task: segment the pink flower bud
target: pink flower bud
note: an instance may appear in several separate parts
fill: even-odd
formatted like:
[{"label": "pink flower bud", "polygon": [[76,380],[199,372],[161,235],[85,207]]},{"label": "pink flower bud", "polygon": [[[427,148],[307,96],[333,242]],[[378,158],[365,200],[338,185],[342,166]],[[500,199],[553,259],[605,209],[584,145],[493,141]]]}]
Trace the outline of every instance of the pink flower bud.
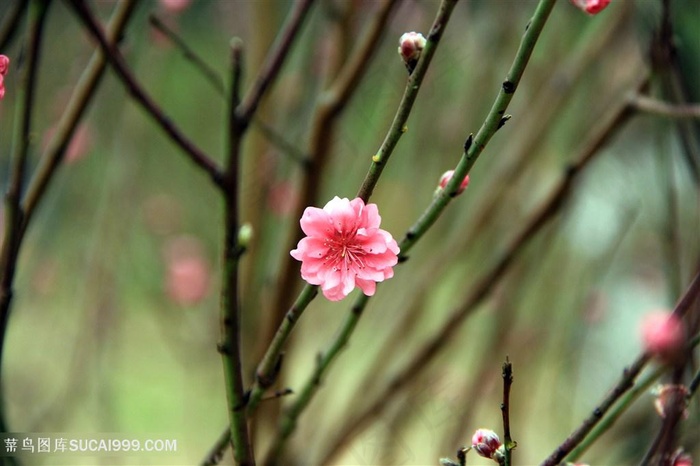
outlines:
[{"label": "pink flower bud", "polygon": [[591,15],[597,14],[604,9],[610,4],[611,0],[570,0],[574,5],[583,11]]},{"label": "pink flower bud", "polygon": [[675,453],[671,463],[672,466],[693,466],[693,461],[691,455],[684,452],[682,448],[679,448]]},{"label": "pink flower bud", "polygon": [[[447,170],[441,177],[439,183],[439,189],[445,189],[445,188],[453,176],[455,170]],[[469,175],[466,175],[459,187],[456,194],[458,195],[462,193],[466,189],[468,185],[470,180]]]},{"label": "pink flower bud", "polygon": [[498,455],[498,451],[501,446],[502,445],[498,436],[494,431],[487,429],[479,429],[472,435],[472,447],[480,456],[493,459],[494,457]]},{"label": "pink flower bud", "polygon": [[10,60],[7,56],[3,55],[0,55],[0,75],[4,75],[7,73],[10,62]]},{"label": "pink flower bud", "polygon": [[666,384],[657,386],[652,392],[656,397],[654,401],[654,407],[661,418],[666,418],[668,414],[674,410],[679,411],[682,417],[686,419],[689,415],[688,408],[688,399],[689,391],[687,387],[683,385]]},{"label": "pink flower bud", "polygon": [[668,313],[664,311],[658,311],[645,316],[641,325],[641,330],[642,338],[645,350],[650,354],[657,357],[664,362],[672,362],[680,356],[683,352],[685,341],[685,334],[682,321],[676,315]]},{"label": "pink flower bud", "polygon": [[426,44],[426,40],[421,33],[413,32],[403,33],[399,40],[398,52],[405,64],[412,70],[420,56],[421,53]]},{"label": "pink flower bud", "polygon": [[4,81],[4,77],[7,73],[9,67],[10,59],[4,55],[0,55],[0,100],[4,97],[5,92]]}]

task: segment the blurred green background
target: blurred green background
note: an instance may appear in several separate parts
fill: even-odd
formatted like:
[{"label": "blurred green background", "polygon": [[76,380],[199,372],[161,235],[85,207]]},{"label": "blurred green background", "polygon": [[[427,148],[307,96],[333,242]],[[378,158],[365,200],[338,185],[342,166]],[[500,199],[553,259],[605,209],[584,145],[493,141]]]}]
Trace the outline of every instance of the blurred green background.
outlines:
[{"label": "blurred green background", "polygon": [[[86,464],[195,464],[201,460],[227,422],[221,360],[217,350],[223,204],[211,183],[133,102],[109,70],[83,122],[83,144],[58,172],[29,231],[21,254],[2,377],[10,427],[16,432],[116,432],[178,439],[178,454],[84,460]],[[520,254],[512,267],[434,363],[415,378],[334,461],[346,465],[430,465],[468,442],[476,427],[500,430],[501,365],[507,355],[515,368],[511,412],[516,464],[538,464],[581,422],[640,351],[639,319],[650,310],[672,307],[695,272],[700,251],[698,191],[672,119],[641,113],[624,126],[578,179],[561,212]],[[620,0],[592,18],[562,0],[556,5],[509,110],[514,117],[497,133],[471,172],[471,183],[370,302],[359,327],[297,427],[284,464],[317,464],[343,423],[370,401],[461,303],[551,191],[604,115],[627,97],[649,65],[647,48],[660,14],[660,1]],[[457,165],[466,135],[477,132],[498,91],[537,2],[528,0],[473,0],[458,4],[424,83],[404,135],[373,195],[382,216],[382,226],[399,240],[431,201],[441,173]],[[225,99],[181,53],[148,24],[148,15],[155,12],[225,79],[231,36],[244,39],[246,90],[290,5],[287,1],[196,0],[181,12],[168,11],[160,2],[141,1],[121,46],[137,78],[181,129],[218,162],[225,150]],[[291,155],[272,143],[254,125],[246,141],[242,193],[243,221],[254,221],[256,244],[243,261],[244,369],[249,382],[260,355],[277,271],[287,256],[287,229],[299,227],[288,206],[297,193],[301,168]],[[439,2],[415,0],[399,4],[356,92],[338,122],[317,206],[336,196],[353,198],[389,126],[406,83],[406,71],[396,52],[398,37],[406,31],[428,32]],[[305,152],[314,108],[335,63],[342,63],[378,9],[378,1],[323,1],[316,4],[258,117],[291,144]],[[42,55],[30,167],[34,167],[94,46],[64,3],[55,1],[50,10]],[[329,345],[355,294],[339,304],[316,298],[298,324],[286,353],[282,385],[298,389],[315,365],[315,355]],[[647,393],[581,461],[593,464],[637,464],[661,423]],[[693,102],[700,100],[700,6],[696,0],[672,1],[680,59]],[[10,163],[21,33],[4,53],[13,60],[0,110],[0,170],[6,187]],[[700,407],[695,400],[681,430],[681,443],[700,459]],[[265,452],[275,421],[264,417],[257,426],[258,452]],[[90,4],[105,19],[115,2],[97,1]],[[468,465],[490,463],[470,453]],[[0,4],[0,19],[10,8],[14,0]],[[653,79],[651,95],[663,98]]]}]

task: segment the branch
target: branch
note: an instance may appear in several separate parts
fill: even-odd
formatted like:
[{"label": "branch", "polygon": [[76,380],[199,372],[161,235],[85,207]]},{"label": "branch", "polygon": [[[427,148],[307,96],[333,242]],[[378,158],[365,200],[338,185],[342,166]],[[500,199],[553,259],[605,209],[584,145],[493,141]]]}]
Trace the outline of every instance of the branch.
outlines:
[{"label": "branch", "polygon": [[154,14],[148,16],[151,25],[171,41],[176,47],[180,49],[186,59],[191,61],[215,89],[219,94],[224,95],[226,91],[224,83],[216,71],[212,68],[193,50],[188,45],[188,44]]},{"label": "branch", "polygon": [[245,126],[249,123],[260,103],[263,96],[278,74],[285,59],[289,55],[289,51],[294,40],[298,35],[299,30],[314,0],[297,0],[284,25],[281,32],[262,66],[253,86],[246,95],[237,111],[237,116]]},{"label": "branch", "polygon": [[[583,441],[588,434],[601,420],[615,402],[623,395],[634,386],[635,379],[650,359],[650,355],[645,353],[637,357],[630,367],[625,369],[619,381],[602,401],[573,433],[560,445],[555,449],[553,453],[542,462],[540,466],[557,466],[567,454]],[[682,318],[693,303],[700,295],[700,274],[696,274],[690,285],[677,304],[673,312],[677,317]]]},{"label": "branch", "polygon": [[240,152],[243,130],[236,116],[236,109],[239,105],[242,61],[242,44],[240,40],[234,40],[231,45],[232,51],[232,71],[229,110],[229,123],[228,132],[229,155],[222,183],[225,205],[225,230],[223,284],[221,299],[221,338],[220,349],[224,370],[228,406],[229,428],[236,464],[243,466],[255,466],[255,461],[247,425],[246,406],[246,399],[243,386],[240,339],[240,307],[238,266],[242,251],[238,241],[238,192]]},{"label": "branch", "polygon": [[513,382],[512,365],[506,357],[506,362],[504,363],[502,368],[503,388],[503,401],[501,407],[504,432],[504,441],[505,451],[504,466],[510,466],[512,463],[511,453],[517,444],[511,439],[510,426],[510,390]]},{"label": "branch", "polygon": [[129,69],[119,49],[108,41],[102,29],[83,0],[68,0],[79,18],[91,34],[98,42],[104,54],[131,96],[156,122],[167,135],[179,146],[196,165],[206,172],[217,186],[222,187],[222,174],[214,161],[182,133],[140,85]]},{"label": "branch", "polygon": [[649,97],[641,95],[636,95],[630,98],[631,105],[637,110],[661,116],[672,118],[685,118],[700,119],[700,104],[673,104]]},{"label": "branch", "polygon": [[[92,56],[85,70],[82,74],[58,123],[57,128],[40,159],[39,164],[29,183],[26,194],[22,202],[24,217],[22,231],[23,235],[33,215],[46,190],[62,161],[67,147],[80,121],[97,89],[106,68],[106,60],[101,50],[96,50]],[[107,39],[115,47],[123,32],[138,0],[125,0],[117,3],[116,7],[107,27]]]},{"label": "branch", "polygon": [[[35,108],[34,102],[38,77],[39,61],[42,40],[47,10],[50,2],[43,0],[34,0],[28,6],[27,47],[28,59],[25,68],[21,71],[20,84],[17,93],[19,102],[16,109],[16,122],[9,185],[5,197],[5,233],[0,256],[0,375],[2,371],[2,361],[13,292],[13,288],[17,262],[22,235],[22,227],[24,215],[20,202],[22,194],[31,135],[32,119]],[[0,432],[7,432],[4,408],[4,401],[0,395]]]},{"label": "branch", "polygon": [[507,108],[516,90],[536,43],[554,5],[556,0],[540,0],[523,36],[520,45],[510,69],[495,101],[483,124],[474,138],[470,136],[465,144],[465,150],[460,161],[454,171],[453,177],[446,186],[435,198],[433,202],[417,222],[409,230],[399,245],[401,251],[400,260],[406,260],[408,252],[437,219],[450,201],[456,194],[461,182],[469,172],[483,150],[495,133],[505,121]]},{"label": "branch", "polygon": [[422,83],[453,10],[458,0],[451,0],[442,2],[427,38],[426,44],[416,65],[407,82],[403,96],[389,130],[382,144],[373,159],[368,172],[357,194],[366,204],[370,198],[379,178],[400,138],[404,134],[407,121],[416,99]]}]

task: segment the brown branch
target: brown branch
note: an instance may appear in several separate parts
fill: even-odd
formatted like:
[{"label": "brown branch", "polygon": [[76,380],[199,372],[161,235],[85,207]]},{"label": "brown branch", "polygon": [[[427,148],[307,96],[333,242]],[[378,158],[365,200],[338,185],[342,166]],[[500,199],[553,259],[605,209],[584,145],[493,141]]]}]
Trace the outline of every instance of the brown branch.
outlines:
[{"label": "brown branch", "polygon": [[295,4],[283,27],[281,32],[266,59],[252,87],[246,95],[237,110],[237,117],[247,126],[255,113],[266,91],[278,75],[284,61],[289,56],[289,51],[314,0],[298,0]]},{"label": "brown branch", "polygon": [[119,49],[113,44],[109,42],[102,29],[83,0],[68,0],[78,17],[92,36],[97,40],[104,54],[131,96],[156,122],[167,135],[185,152],[192,162],[205,171],[217,186],[222,187],[222,173],[214,161],[181,132],[171,119],[166,116],[162,110],[141,86],[128,67]]},{"label": "brown branch", "polygon": [[[31,137],[32,117],[35,110],[34,102],[38,78],[39,62],[44,27],[49,1],[39,0],[29,4],[29,20],[27,28],[27,46],[28,60],[21,71],[20,86],[18,93],[17,119],[15,128],[14,143],[9,185],[5,197],[5,233],[0,256],[0,375],[2,372],[2,364],[5,340],[11,307],[16,266],[21,242],[24,213],[21,206],[21,199]],[[7,432],[3,397],[0,395],[0,432]]]},{"label": "brown branch", "polygon": [[[557,466],[569,452],[578,445],[618,399],[633,386],[636,378],[651,357],[650,355],[645,353],[637,357],[630,367],[625,369],[620,380],[603,400],[571,435],[560,445],[555,449],[553,453],[542,462],[540,466]],[[690,285],[675,307],[673,313],[680,318],[684,316],[690,307],[700,296],[700,274],[696,274]]]}]

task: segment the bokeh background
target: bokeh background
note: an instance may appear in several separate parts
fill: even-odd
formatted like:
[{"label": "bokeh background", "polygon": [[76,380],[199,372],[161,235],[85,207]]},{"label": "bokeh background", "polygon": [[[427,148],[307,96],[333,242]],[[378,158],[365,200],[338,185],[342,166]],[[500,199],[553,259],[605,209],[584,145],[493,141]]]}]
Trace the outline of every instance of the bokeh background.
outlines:
[{"label": "bokeh background", "polygon": [[[221,361],[217,352],[223,205],[214,186],[131,100],[121,84],[109,70],[30,229],[21,253],[2,377],[9,426],[16,432],[113,432],[178,439],[178,454],[83,460],[88,464],[195,464],[201,460],[227,423]],[[677,120],[641,112],[628,121],[585,169],[553,220],[521,251],[512,266],[435,359],[408,386],[392,395],[365,430],[342,446],[332,465],[431,465],[468,443],[474,429],[485,426],[500,432],[501,366],[507,355],[515,368],[511,413],[516,464],[538,464],[578,425],[641,351],[638,329],[642,316],[655,309],[672,307],[696,271],[700,252],[698,184],[677,133]],[[319,464],[345,423],[370,402],[463,301],[551,192],[604,116],[630,95],[649,68],[648,47],[662,7],[656,0],[619,0],[593,18],[562,0],[556,5],[508,112],[514,116],[495,136],[471,172],[470,188],[453,202],[389,282],[379,286],[348,346],[323,381],[322,388],[301,419],[285,456],[285,464]],[[315,107],[333,74],[345,61],[379,7],[378,1],[323,0],[316,4],[257,118],[295,149],[280,144],[256,123],[247,135],[242,176],[242,219],[255,225],[255,242],[242,263],[244,369],[249,382],[274,324],[270,307],[279,268],[288,259],[287,230],[299,227],[291,212],[302,171],[297,156],[306,152]],[[466,135],[477,132],[498,91],[537,2],[528,0],[472,0],[459,3],[445,32],[403,136],[372,197],[382,216],[382,227],[399,239],[429,204],[441,173],[457,165]],[[144,87],[190,138],[219,162],[225,151],[225,97],[174,45],[147,22],[151,13],[163,20],[226,81],[230,38],[241,37],[245,45],[245,83],[249,86],[291,3],[287,1],[197,0],[177,11],[151,0],[141,2],[121,44],[128,63]],[[428,32],[438,7],[437,0],[406,0],[396,8],[352,98],[334,127],[333,142],[316,205],[322,206],[335,195],[353,198],[389,127],[408,76],[396,50],[398,37],[406,31]],[[33,168],[95,46],[63,2],[54,2],[49,13],[41,66],[29,167]],[[335,304],[317,296],[296,327],[277,387],[299,388],[314,367],[316,355],[329,345],[354,298]],[[591,464],[637,464],[661,423],[646,393],[581,460]],[[692,102],[700,101],[700,6],[694,0],[671,1],[680,61]],[[7,185],[13,132],[17,65],[23,30],[2,52],[13,60],[0,110],[0,182]],[[275,418],[293,396],[267,402],[254,431],[261,458],[275,429]],[[681,430],[680,442],[700,459],[700,407],[695,400]],[[115,2],[90,2],[104,20]],[[0,19],[18,1],[0,3]],[[665,97],[652,77],[651,96]],[[469,464],[490,463],[470,453]]]}]

